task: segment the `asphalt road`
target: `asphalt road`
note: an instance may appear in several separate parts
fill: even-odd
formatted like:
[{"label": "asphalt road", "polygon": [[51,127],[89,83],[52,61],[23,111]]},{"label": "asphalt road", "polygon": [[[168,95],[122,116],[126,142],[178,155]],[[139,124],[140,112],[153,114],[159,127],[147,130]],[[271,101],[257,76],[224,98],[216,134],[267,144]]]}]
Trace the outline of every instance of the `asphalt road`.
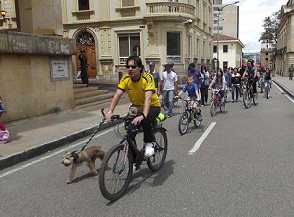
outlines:
[{"label": "asphalt road", "polygon": [[[231,96],[224,112],[211,117],[209,111],[209,106],[202,107],[203,113],[203,122],[200,128],[196,129],[191,125],[187,134],[180,136],[178,129],[178,124],[181,108],[175,108],[175,115],[165,121],[164,125],[168,131],[168,154],[164,167],[159,171],[154,173],[149,170],[146,164],[142,164],[142,169],[134,174],[133,179],[126,194],[119,200],[111,203],[102,197],[98,185],[98,177],[92,177],[88,175],[88,169],[85,165],[78,168],[76,178],[72,184],[67,185],[66,180],[69,170],[61,164],[62,155],[67,150],[79,150],[85,143],[86,138],[71,144],[66,147],[1,171],[0,178],[0,216],[123,216],[284,216],[294,216],[294,168],[293,123],[294,117],[292,101],[273,84],[270,99],[259,98],[259,104],[246,110],[242,102],[230,103]],[[118,141],[112,128],[99,133],[92,141],[90,145],[100,145],[106,150]],[[101,163],[98,159],[96,166],[100,167]]]}]

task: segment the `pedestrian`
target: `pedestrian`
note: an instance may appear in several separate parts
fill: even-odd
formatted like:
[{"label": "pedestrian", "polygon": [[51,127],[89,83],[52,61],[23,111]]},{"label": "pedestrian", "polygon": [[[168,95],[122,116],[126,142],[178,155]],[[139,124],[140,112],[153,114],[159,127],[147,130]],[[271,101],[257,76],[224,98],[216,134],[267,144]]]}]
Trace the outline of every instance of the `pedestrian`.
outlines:
[{"label": "pedestrian", "polygon": [[80,50],[80,54],[78,58],[79,58],[81,70],[81,76],[82,82],[83,84],[87,84],[87,86],[89,85],[88,82],[88,76],[87,69],[88,65],[87,61],[87,57],[85,53],[85,50]]},{"label": "pedestrian", "polygon": [[[131,128],[136,128],[142,126],[144,133],[143,138],[145,150],[145,156],[149,157],[154,154],[154,145],[155,139],[152,133],[152,123],[154,123],[160,112],[160,108],[161,104],[157,94],[155,92],[155,87],[154,80],[153,76],[144,71],[144,69],[141,58],[137,56],[129,56],[126,62],[126,66],[128,73],[123,76],[120,81],[117,87],[116,93],[115,93],[109,106],[109,110],[105,116],[106,121],[110,121],[114,110],[124,92],[126,91],[130,100],[131,104],[131,110],[137,113],[136,116],[131,123],[129,127]],[[135,160],[135,164],[133,168],[135,170],[139,169],[140,163]],[[134,159],[136,159],[136,154],[137,153],[133,152]],[[133,139],[135,142],[135,134]]]},{"label": "pedestrian", "polygon": [[149,68],[148,72],[151,73],[154,79],[156,90],[156,92],[159,96],[158,90],[159,92],[158,85],[160,80],[160,76],[159,74],[155,69],[155,64],[154,62],[150,62],[149,67]]},{"label": "pedestrian", "polygon": [[289,80],[292,80],[294,71],[294,67],[292,63],[291,66],[289,68]]},{"label": "pedestrian", "polygon": [[[0,141],[3,141],[4,143],[8,142],[9,138],[9,132],[1,121],[0,122]],[[1,118],[4,113],[5,112],[4,107],[1,96],[0,97],[0,120]]]},{"label": "pedestrian", "polygon": [[199,90],[201,86],[201,73],[199,69],[196,69],[196,67],[195,63],[191,63],[189,66],[188,75],[188,77],[192,75],[194,78],[194,82],[198,87]]},{"label": "pedestrian", "polygon": [[201,86],[200,90],[201,94],[201,106],[203,106],[207,104],[208,96],[208,89],[210,81],[209,78],[210,80],[209,72],[207,70],[205,65],[202,65],[201,68]]},{"label": "pedestrian", "polygon": [[173,104],[174,96],[178,94],[178,83],[177,74],[173,71],[172,70],[172,65],[170,64],[166,64],[165,66],[165,70],[167,70],[162,73],[161,80],[161,85],[160,83],[161,92],[163,91],[164,102],[165,104],[168,108],[168,112],[167,117],[171,117],[172,116]]},{"label": "pedestrian", "polygon": [[[232,103],[237,102],[238,100],[239,90],[241,83],[241,76],[238,72],[238,68],[235,67],[231,78],[232,88]],[[236,98],[235,98],[234,94],[235,96],[235,89],[236,91]]]}]

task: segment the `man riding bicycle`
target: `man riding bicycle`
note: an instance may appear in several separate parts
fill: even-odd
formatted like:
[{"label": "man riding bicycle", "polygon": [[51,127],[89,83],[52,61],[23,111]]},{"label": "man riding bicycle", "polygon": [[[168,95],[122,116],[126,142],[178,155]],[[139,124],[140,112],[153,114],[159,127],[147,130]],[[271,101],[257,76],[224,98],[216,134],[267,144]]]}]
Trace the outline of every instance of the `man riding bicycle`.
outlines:
[{"label": "man riding bicycle", "polygon": [[[142,114],[137,116],[136,116],[132,122],[133,127],[137,127],[142,126],[144,133],[143,139],[145,147],[145,156],[148,157],[152,156],[154,152],[153,142],[155,142],[155,139],[152,133],[152,124],[154,123],[160,112],[160,101],[157,95],[153,76],[149,73],[145,72],[143,67],[142,60],[137,56],[130,56],[126,62],[126,67],[128,71],[128,74],[125,74],[121,79],[117,87],[116,93],[113,97],[109,107],[109,111],[105,115],[105,120],[110,121],[114,110],[124,92],[127,91],[130,100],[133,108],[138,110],[138,114]],[[135,159],[135,152],[134,157]]]},{"label": "man riding bicycle", "polygon": [[256,80],[257,76],[257,69],[258,68],[254,67],[254,60],[248,60],[246,69],[245,70],[242,77],[244,79],[247,75],[248,81],[246,82],[252,83],[253,88],[253,92],[257,99],[257,90],[256,86],[257,78]]}]

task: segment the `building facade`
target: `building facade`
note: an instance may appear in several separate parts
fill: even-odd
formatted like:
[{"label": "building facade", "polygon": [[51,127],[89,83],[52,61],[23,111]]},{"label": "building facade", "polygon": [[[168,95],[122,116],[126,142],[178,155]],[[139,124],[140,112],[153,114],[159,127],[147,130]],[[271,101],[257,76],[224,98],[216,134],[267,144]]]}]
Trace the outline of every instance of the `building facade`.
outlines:
[{"label": "building facade", "polygon": [[[180,77],[186,75],[189,63],[194,62],[199,66],[205,64],[209,70],[212,66],[212,52],[213,40],[212,17],[213,4],[211,0],[184,0],[180,1],[174,0],[149,0],[145,1],[139,0],[100,0],[96,1],[92,0],[80,0],[74,1],[62,0],[63,19],[64,29],[64,37],[72,38],[76,40],[77,48],[77,55],[80,49],[85,49],[90,66],[88,70],[90,77],[94,77],[98,80],[118,81],[118,72],[126,72],[125,65],[126,59],[131,55],[136,55],[140,56],[145,66],[148,66],[150,62],[156,62],[156,68],[159,72],[163,71],[163,65],[167,63],[174,63],[174,68]],[[79,61],[75,58],[75,69],[79,70]]]},{"label": "building facade", "polygon": [[[229,67],[240,67],[242,63],[242,50],[244,47],[244,45],[239,39],[231,37],[226,35],[222,35],[214,34],[214,38],[213,39],[214,43],[213,48],[213,54],[214,60],[217,60],[217,41],[219,41],[219,67],[224,70],[225,69]],[[217,63],[215,63],[215,69]]]},{"label": "building facade", "polygon": [[293,63],[294,65],[294,45],[293,41],[294,35],[294,0],[289,0],[285,6],[284,4],[281,8],[281,19],[279,27],[277,30],[277,50],[275,53],[275,72],[283,76],[288,76],[289,74],[289,68]]},{"label": "building facade", "polygon": [[261,52],[260,64],[266,68],[269,68],[271,70],[275,68],[274,63],[274,56],[275,50],[276,50],[271,41],[267,40],[262,40],[261,43],[261,49],[260,54]]},{"label": "building facade", "polygon": [[[218,34],[218,33],[224,35],[231,36],[229,37],[239,38],[239,6],[235,5],[231,5],[227,6],[226,4],[222,4],[222,0],[214,0],[213,11],[213,33]],[[219,30],[218,32],[218,28],[219,26]]]}]

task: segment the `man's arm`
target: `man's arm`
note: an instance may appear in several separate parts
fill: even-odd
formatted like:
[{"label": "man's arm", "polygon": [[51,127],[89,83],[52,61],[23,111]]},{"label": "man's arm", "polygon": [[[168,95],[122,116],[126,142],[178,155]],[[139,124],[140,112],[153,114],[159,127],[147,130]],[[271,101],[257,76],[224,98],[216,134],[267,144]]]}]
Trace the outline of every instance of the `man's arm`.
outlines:
[{"label": "man's arm", "polygon": [[175,95],[178,95],[178,82],[176,80],[174,83],[174,91]]},{"label": "man's arm", "polygon": [[120,99],[124,92],[123,90],[119,89],[117,89],[116,92],[113,97],[109,107],[109,113],[105,114],[105,119],[108,121],[110,121],[112,114]]}]

